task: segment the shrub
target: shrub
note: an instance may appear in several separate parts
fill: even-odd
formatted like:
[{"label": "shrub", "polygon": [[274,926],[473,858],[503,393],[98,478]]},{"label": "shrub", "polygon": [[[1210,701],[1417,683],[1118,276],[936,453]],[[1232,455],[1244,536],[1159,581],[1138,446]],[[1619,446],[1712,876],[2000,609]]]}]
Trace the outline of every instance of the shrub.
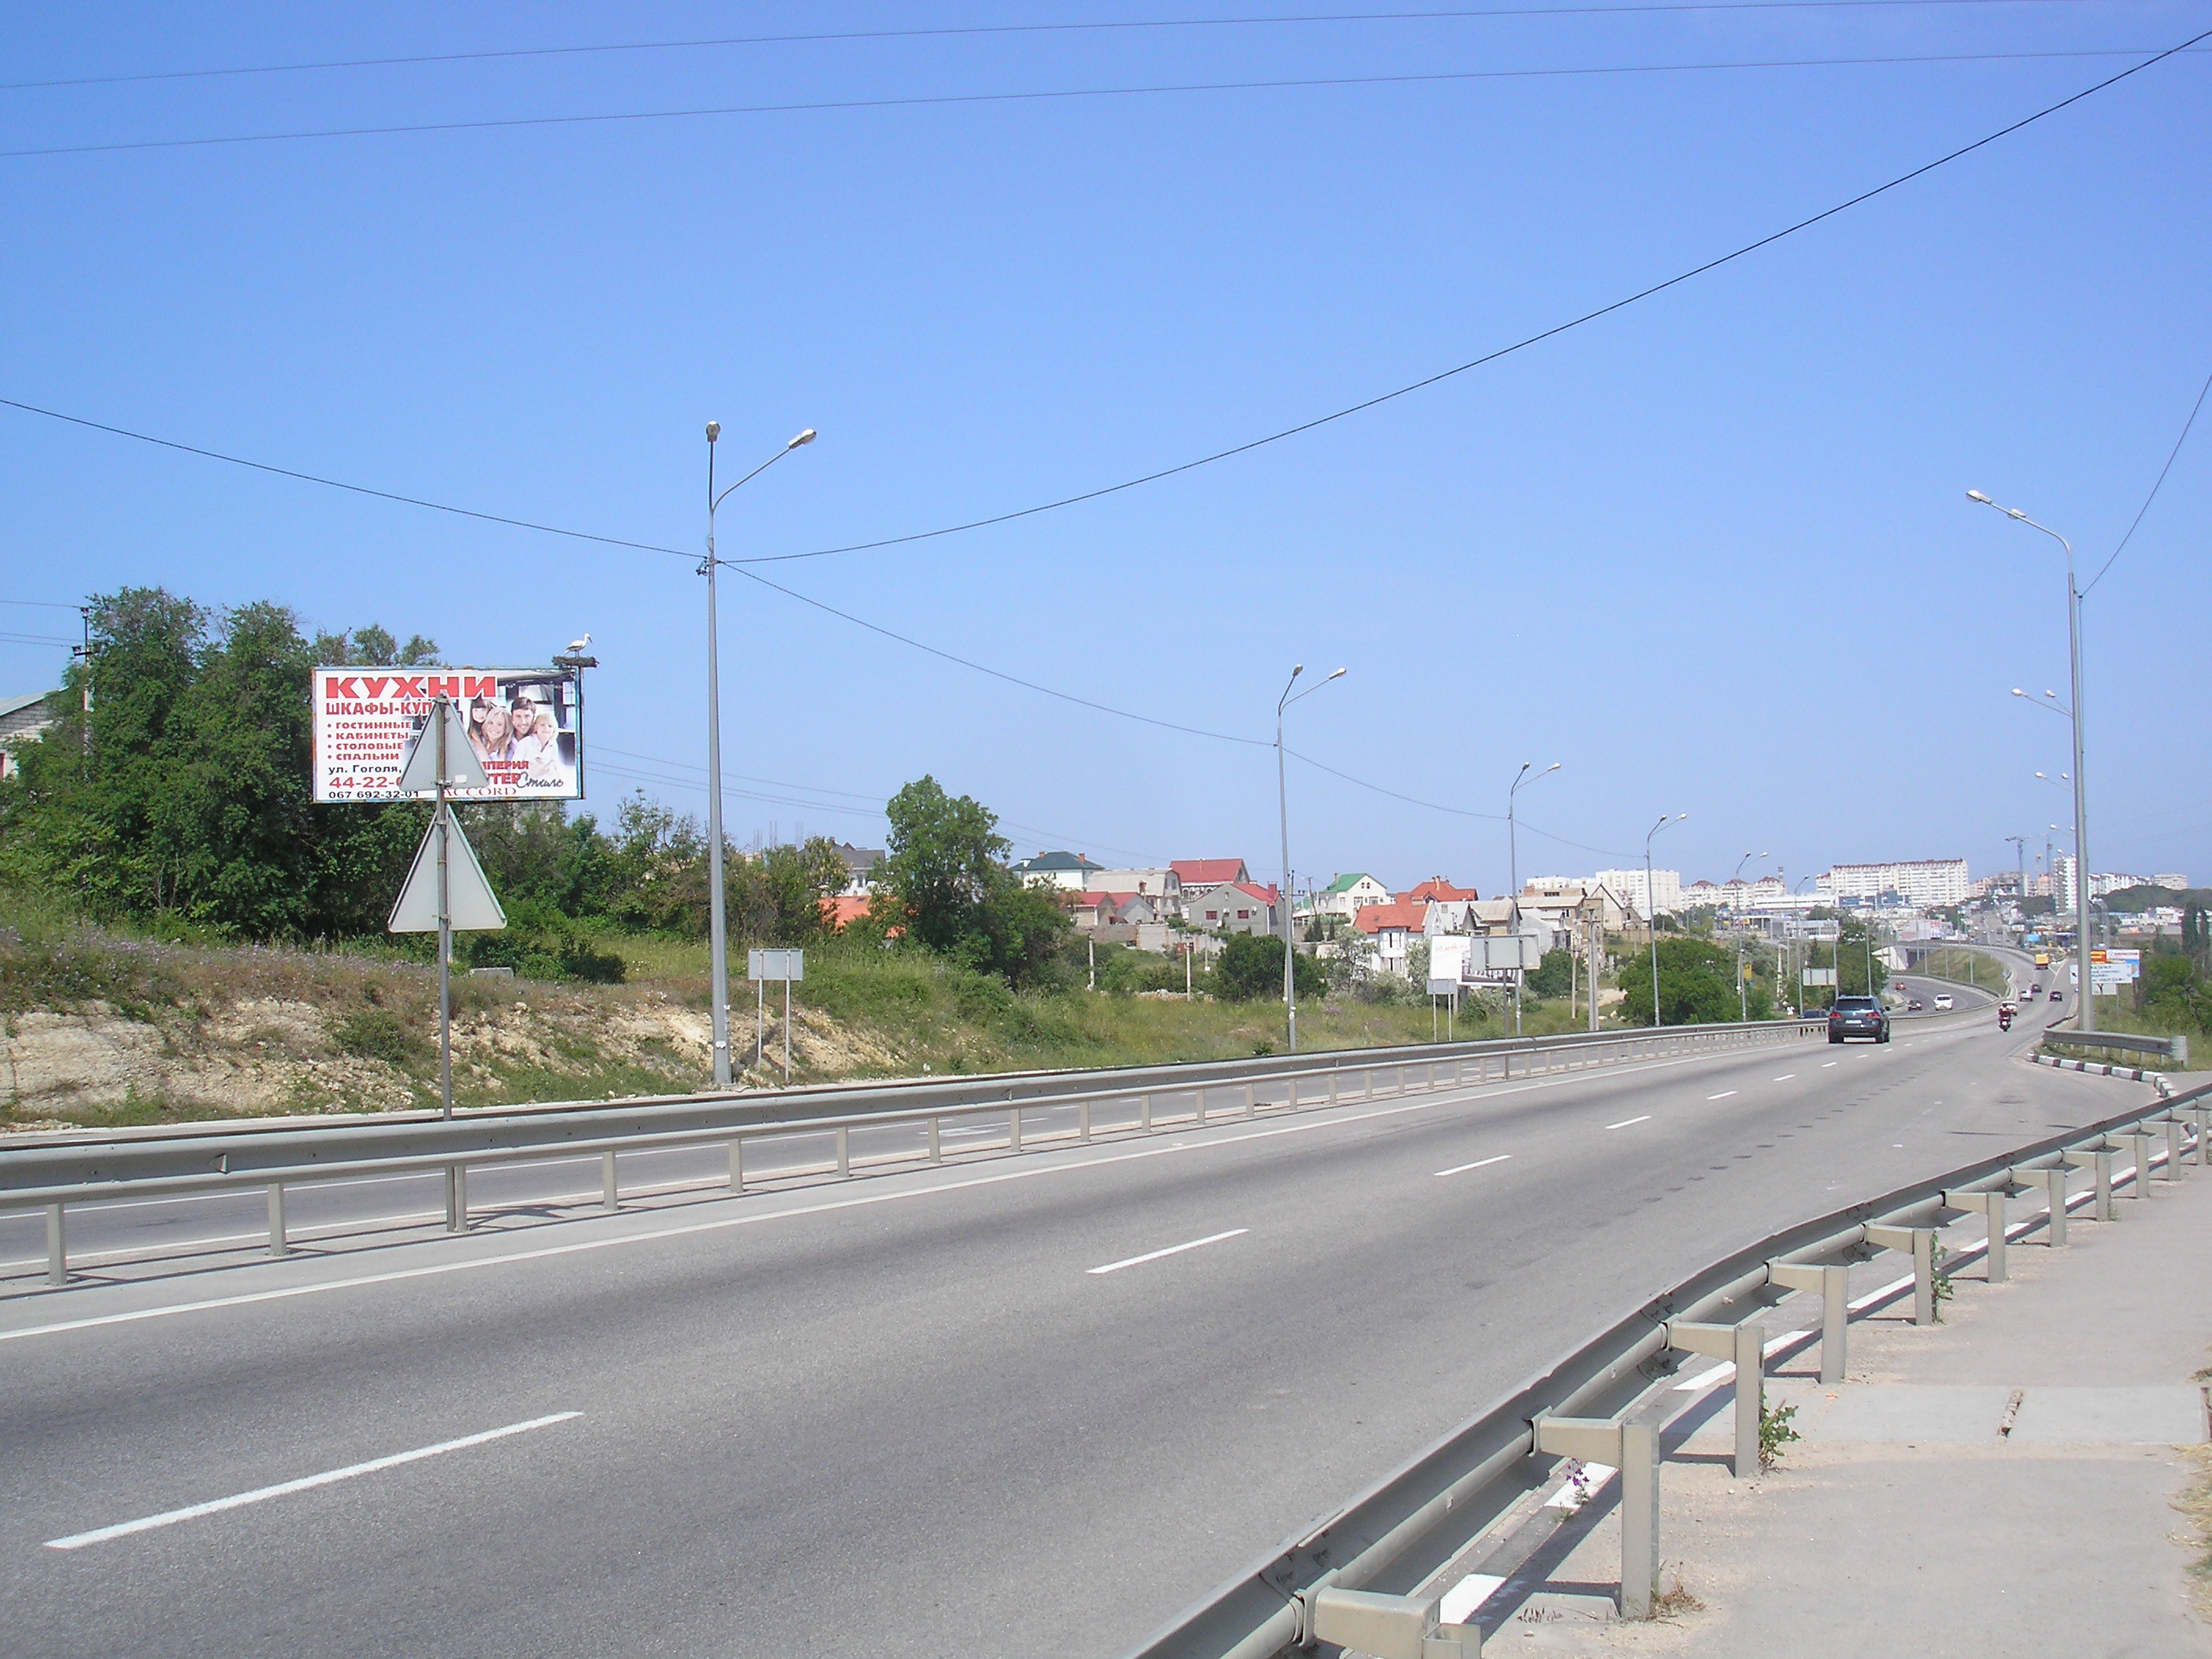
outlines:
[{"label": "shrub", "polygon": [[339,1049],[359,1057],[380,1060],[403,1068],[427,1056],[430,1045],[409,1030],[401,1018],[386,1008],[369,1007],[356,1011],[333,1027],[332,1037]]}]

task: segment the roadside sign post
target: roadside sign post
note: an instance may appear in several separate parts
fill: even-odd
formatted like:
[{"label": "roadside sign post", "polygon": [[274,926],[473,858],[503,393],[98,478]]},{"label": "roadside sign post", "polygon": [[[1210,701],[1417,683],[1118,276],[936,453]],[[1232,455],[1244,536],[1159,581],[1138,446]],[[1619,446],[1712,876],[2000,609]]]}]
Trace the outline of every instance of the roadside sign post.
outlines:
[{"label": "roadside sign post", "polygon": [[[501,909],[453,811],[449,798],[451,791],[485,788],[487,775],[468,741],[464,717],[454,702],[442,695],[434,700],[428,717],[400,776],[398,788],[404,795],[435,797],[433,817],[388,922],[388,932],[436,932],[439,984],[441,1102],[444,1117],[452,1118],[450,966],[453,931],[499,931],[507,924]],[[448,1171],[449,1225],[457,1218],[459,1196],[455,1176]]]},{"label": "roadside sign post", "polygon": [[804,949],[755,948],[749,951],[748,976],[755,980],[758,997],[759,1031],[757,1046],[757,1064],[765,1064],[765,984],[771,980],[781,980],[784,988],[783,1068],[786,1087],[791,1082],[791,984],[804,978]]}]

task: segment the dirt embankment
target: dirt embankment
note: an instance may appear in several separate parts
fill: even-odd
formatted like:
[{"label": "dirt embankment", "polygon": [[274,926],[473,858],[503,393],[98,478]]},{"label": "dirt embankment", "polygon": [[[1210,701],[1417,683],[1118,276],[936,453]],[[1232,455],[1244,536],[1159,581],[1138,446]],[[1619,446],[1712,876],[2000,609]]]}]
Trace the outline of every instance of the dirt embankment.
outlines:
[{"label": "dirt embankment", "polygon": [[[228,1115],[388,1111],[436,1103],[436,979],[427,967],[295,950],[199,950],[115,940],[82,932],[33,943],[0,936],[0,1127],[112,1125]],[[706,1085],[709,1072],[709,1018],[699,1000],[654,985],[577,988],[465,976],[454,981],[453,1056],[455,1098],[463,1105],[689,1091]],[[884,1068],[891,1055],[821,1013],[801,1010],[793,1018],[794,1063],[813,1078]],[[779,1021],[769,1036],[771,1066],[781,1055]],[[750,1049],[750,1020],[732,1037]]]}]

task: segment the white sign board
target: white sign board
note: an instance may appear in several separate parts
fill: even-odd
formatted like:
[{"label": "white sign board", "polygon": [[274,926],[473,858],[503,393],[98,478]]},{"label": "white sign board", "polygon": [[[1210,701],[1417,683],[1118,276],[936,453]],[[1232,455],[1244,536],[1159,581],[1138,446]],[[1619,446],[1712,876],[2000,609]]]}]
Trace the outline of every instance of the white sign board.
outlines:
[{"label": "white sign board", "polygon": [[1832,987],[1837,984],[1837,970],[1833,968],[1808,968],[1802,970],[1802,983],[1807,987]]},{"label": "white sign board", "polygon": [[549,668],[434,669],[317,667],[313,670],[313,797],[317,802],[390,801],[408,797],[401,779],[425,729],[435,699],[442,696],[458,706],[468,748],[485,775],[483,785],[449,792],[460,801],[580,798],[582,770],[579,672]]},{"label": "white sign board", "polygon": [[1468,977],[1470,939],[1462,935],[1442,935],[1430,940],[1430,958],[1427,978],[1429,995],[1454,995]]},{"label": "white sign board", "polygon": [[749,951],[747,977],[757,981],[804,981],[804,950],[793,948],[755,948]]}]

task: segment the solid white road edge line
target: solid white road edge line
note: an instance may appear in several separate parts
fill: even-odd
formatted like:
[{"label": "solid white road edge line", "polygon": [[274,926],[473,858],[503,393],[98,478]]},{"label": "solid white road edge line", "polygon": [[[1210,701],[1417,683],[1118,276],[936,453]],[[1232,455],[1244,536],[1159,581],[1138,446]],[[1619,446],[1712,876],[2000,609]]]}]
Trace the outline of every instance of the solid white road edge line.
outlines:
[{"label": "solid white road edge line", "polygon": [[1796,1073],[1780,1075],[1770,1080],[1778,1083],[1778,1082],[1795,1079]]},{"label": "solid white road edge line", "polygon": [[1642,1115],[1622,1121],[1604,1126],[1608,1130],[1613,1130],[1638,1124],[1650,1120],[1650,1115]]},{"label": "solid white road edge line", "polygon": [[1510,1159],[1512,1155],[1502,1154],[1435,1172],[1437,1177],[1448,1176],[1485,1167]]},{"label": "solid white road edge line", "polygon": [[1153,1261],[1249,1233],[1248,1228],[1238,1228],[1088,1269],[1086,1273],[1092,1276],[1111,1273],[1125,1268]]},{"label": "solid white road edge line", "polygon": [[1709,1103],[1731,1097],[1739,1092],[1735,1090],[1731,1090],[1705,1097]]},{"label": "solid white road edge line", "polygon": [[46,1541],[44,1548],[70,1551],[338,1482],[481,1444],[580,1417],[580,1412],[568,1410],[431,1445],[83,1533]]}]

